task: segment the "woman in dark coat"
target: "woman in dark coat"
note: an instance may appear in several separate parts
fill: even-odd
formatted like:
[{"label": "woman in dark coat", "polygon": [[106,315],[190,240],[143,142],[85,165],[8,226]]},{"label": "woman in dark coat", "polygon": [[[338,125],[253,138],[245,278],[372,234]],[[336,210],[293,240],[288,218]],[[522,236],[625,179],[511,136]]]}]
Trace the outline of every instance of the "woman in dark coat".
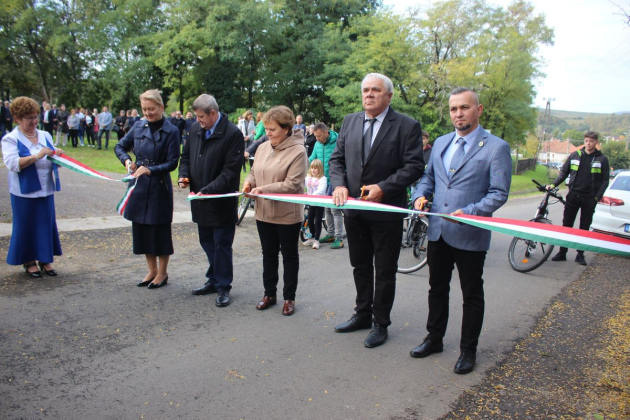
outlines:
[{"label": "woman in dark coat", "polygon": [[[132,221],[133,247],[134,254],[145,254],[149,273],[136,285],[140,287],[157,288],[167,285],[168,279],[167,269],[170,256],[173,252],[171,229],[173,210],[173,196],[172,183],[169,174],[177,168],[180,152],[178,130],[163,117],[164,106],[160,93],[156,90],[150,90],[140,95],[142,110],[146,120],[138,121],[115,147],[115,153],[120,160],[135,176],[135,188],[130,196],[123,215],[128,220]],[[127,153],[131,151],[137,156],[135,163]]]}]

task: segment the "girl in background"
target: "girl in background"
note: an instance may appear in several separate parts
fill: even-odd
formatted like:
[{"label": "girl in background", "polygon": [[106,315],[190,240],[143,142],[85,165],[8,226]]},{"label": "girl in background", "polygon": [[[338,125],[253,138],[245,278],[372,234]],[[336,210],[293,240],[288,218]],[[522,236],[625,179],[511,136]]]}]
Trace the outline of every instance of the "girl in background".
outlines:
[{"label": "girl in background", "polygon": [[[308,195],[317,195],[321,196],[326,195],[327,179],[324,175],[324,170],[322,161],[318,159],[314,159],[310,166],[309,172],[305,180]],[[312,237],[303,242],[303,245],[308,246],[312,246],[313,249],[319,249],[319,240],[321,232],[323,215],[324,215],[324,207],[320,207],[310,206],[308,214],[308,224]]]}]

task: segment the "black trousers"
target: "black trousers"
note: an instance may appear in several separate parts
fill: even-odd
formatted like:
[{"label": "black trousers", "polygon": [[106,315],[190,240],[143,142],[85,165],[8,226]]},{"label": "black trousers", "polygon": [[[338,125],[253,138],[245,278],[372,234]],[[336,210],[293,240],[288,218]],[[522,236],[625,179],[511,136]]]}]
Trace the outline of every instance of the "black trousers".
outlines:
[{"label": "black trousers", "polygon": [[312,233],[312,238],[318,241],[320,237],[321,233],[324,211],[324,207],[318,207],[310,206],[308,214],[308,224],[311,235]]},{"label": "black trousers", "polygon": [[74,129],[70,129],[69,131],[69,135],[72,143],[72,147],[76,148],[78,144],[78,130]]},{"label": "black trousers", "polygon": [[391,324],[390,315],[393,305],[395,296],[397,264],[400,251],[403,227],[403,219],[394,221],[371,221],[363,220],[360,215],[356,217],[345,217],[345,224],[349,249],[350,262],[353,267],[353,274],[357,292],[355,312],[360,316],[366,316],[371,315],[374,322],[386,327]]},{"label": "black trousers", "polygon": [[[566,197],[566,203],[563,218],[563,227],[573,227],[578,211],[580,211],[580,218],[579,229],[588,231],[592,222],[593,216],[597,202],[597,200],[594,195],[588,195],[580,194],[570,191]],[[567,248],[561,246],[560,251],[561,252],[567,253]],[[579,250],[577,252],[585,252]]]},{"label": "black trousers", "polygon": [[235,224],[222,227],[211,227],[198,225],[199,238],[200,244],[206,253],[209,265],[206,276],[208,278],[207,283],[213,284],[217,289],[230,290],[233,279],[233,242],[235,234]]},{"label": "black trousers", "polygon": [[467,350],[476,351],[479,337],[482,328],[485,305],[483,283],[483,273],[486,251],[469,251],[458,249],[449,245],[441,238],[437,241],[430,241],[428,245],[427,254],[429,269],[429,314],[427,324],[427,329],[430,336],[441,340],[444,336],[447,328],[449,313],[449,300],[450,284],[454,267],[456,264],[460,279],[460,284],[463,296],[463,309],[460,350]]},{"label": "black trousers", "polygon": [[284,300],[295,300],[298,281],[299,264],[298,243],[299,234],[301,223],[285,225],[256,221],[262,248],[263,260],[263,283],[265,291],[265,296],[276,296],[279,277],[279,253],[282,252],[283,266],[284,271],[283,276],[284,283],[283,292]]}]

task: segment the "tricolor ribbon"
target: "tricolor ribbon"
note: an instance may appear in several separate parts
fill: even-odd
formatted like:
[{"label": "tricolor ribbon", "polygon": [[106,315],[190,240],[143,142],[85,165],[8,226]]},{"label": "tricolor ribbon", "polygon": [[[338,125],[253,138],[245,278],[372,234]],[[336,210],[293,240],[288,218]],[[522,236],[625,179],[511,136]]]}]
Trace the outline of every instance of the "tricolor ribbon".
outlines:
[{"label": "tricolor ribbon", "polygon": [[191,192],[187,197],[187,201],[197,200],[199,199],[220,198],[237,197],[243,195],[243,193],[239,192],[223,194],[198,195],[194,193]]},{"label": "tricolor ribbon", "polygon": [[[366,210],[401,213],[406,214],[421,214],[442,217],[480,228],[522,238],[559,246],[628,257],[630,256],[630,240],[603,234],[577,229],[525,221],[466,215],[455,216],[411,210],[389,205],[350,198],[343,206],[335,206],[331,196],[320,196],[289,194],[251,194],[260,198],[312,206],[358,210]],[[128,175],[119,181],[102,174],[64,154],[60,156],[56,154],[47,158],[56,164],[85,175],[109,181],[128,182],[136,178],[132,175]],[[198,195],[191,193],[186,200],[210,199],[242,196],[241,192],[223,194]],[[117,207],[117,212],[122,215],[135,188],[135,183],[130,185]]]},{"label": "tricolor ribbon", "polygon": [[56,164],[60,166],[64,167],[73,171],[79,173],[92,177],[104,180],[123,182],[128,182],[135,177],[131,175],[126,175],[122,180],[117,180],[102,174],[98,172],[86,165],[70,157],[64,153],[65,154],[59,155],[55,154],[52,156],[47,156],[47,159]]},{"label": "tricolor ribbon", "polygon": [[[601,253],[630,257],[630,241],[619,237],[578,229],[526,221],[488,217],[465,215],[454,216],[406,209],[394,206],[351,198],[342,206],[336,206],[333,202],[331,196],[322,196],[282,194],[250,194],[257,197],[290,203],[332,208],[379,211],[409,214],[421,214],[441,217],[488,230],[522,238],[559,246]],[[210,199],[241,195],[242,193],[198,195],[191,194],[187,199]]]},{"label": "tricolor ribbon", "polygon": [[132,183],[128,184],[130,185],[125,194],[119,203],[116,208],[118,214],[122,216],[124,215],[124,211],[128,203],[130,197],[132,193],[136,186],[134,181],[134,183]]}]

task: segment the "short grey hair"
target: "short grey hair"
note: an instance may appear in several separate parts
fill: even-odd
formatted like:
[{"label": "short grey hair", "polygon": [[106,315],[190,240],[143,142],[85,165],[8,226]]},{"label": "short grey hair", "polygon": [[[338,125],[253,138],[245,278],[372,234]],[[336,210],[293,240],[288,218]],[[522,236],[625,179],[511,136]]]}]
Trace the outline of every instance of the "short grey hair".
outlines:
[{"label": "short grey hair", "polygon": [[318,130],[325,132],[329,131],[328,130],[328,128],[326,124],[321,122],[316,124],[315,124],[313,128],[313,131]]},{"label": "short grey hair", "polygon": [[453,89],[450,93],[449,97],[450,97],[468,92],[472,93],[476,103],[476,106],[480,104],[479,98],[476,92],[471,89],[464,87],[458,87]]},{"label": "short grey hair", "polygon": [[206,114],[210,114],[213,110],[219,113],[219,107],[214,96],[207,94],[202,94],[195,100],[192,106],[193,111],[202,111]]},{"label": "short grey hair", "polygon": [[361,84],[362,89],[363,88],[363,84],[368,80],[373,79],[377,79],[382,80],[388,93],[393,93],[393,84],[391,80],[386,76],[382,74],[378,73],[370,73],[365,76]]}]

